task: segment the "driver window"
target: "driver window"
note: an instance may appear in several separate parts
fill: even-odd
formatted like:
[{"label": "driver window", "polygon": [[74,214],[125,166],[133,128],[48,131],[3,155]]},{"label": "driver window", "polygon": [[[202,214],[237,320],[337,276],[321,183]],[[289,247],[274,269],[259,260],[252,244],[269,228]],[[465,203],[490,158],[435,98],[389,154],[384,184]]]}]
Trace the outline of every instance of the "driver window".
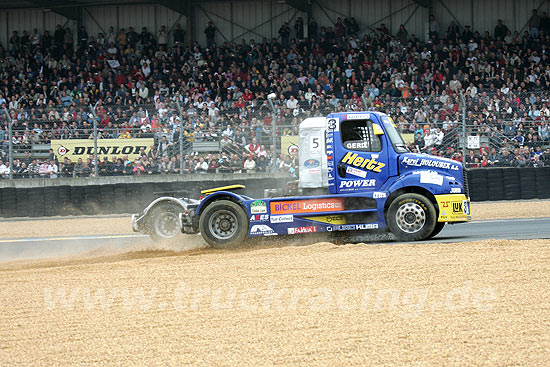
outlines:
[{"label": "driver window", "polygon": [[380,136],[374,134],[373,128],[373,124],[371,120],[346,120],[341,123],[341,133],[342,143],[345,149],[368,152],[378,152],[382,150]]}]

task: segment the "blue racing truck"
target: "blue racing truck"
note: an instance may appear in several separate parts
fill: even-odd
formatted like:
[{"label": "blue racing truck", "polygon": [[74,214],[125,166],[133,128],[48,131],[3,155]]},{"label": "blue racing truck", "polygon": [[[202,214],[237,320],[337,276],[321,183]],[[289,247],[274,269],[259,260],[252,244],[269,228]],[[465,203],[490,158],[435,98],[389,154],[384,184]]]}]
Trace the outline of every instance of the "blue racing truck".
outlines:
[{"label": "blue racing truck", "polygon": [[331,113],[328,117],[308,118],[300,124],[299,171],[300,196],[281,196],[256,199],[237,193],[243,185],[235,185],[205,190],[200,200],[185,198],[163,197],[152,202],[142,213],[133,215],[132,226],[134,230],[149,234],[154,238],[171,237],[180,231],[186,233],[200,233],[206,242],[215,247],[235,246],[252,237],[350,231],[391,231],[398,240],[413,241],[428,239],[438,234],[446,223],[469,222],[471,218],[466,173],[461,163],[441,157],[410,152],[391,118],[380,112]]}]

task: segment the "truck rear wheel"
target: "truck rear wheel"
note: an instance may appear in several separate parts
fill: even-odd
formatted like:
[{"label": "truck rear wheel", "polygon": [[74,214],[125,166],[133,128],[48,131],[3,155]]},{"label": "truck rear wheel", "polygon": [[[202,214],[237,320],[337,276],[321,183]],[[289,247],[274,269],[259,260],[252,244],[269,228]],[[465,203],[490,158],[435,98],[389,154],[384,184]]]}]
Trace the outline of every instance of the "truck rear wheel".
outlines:
[{"label": "truck rear wheel", "polygon": [[148,215],[147,225],[148,229],[148,233],[153,240],[156,241],[172,238],[181,232],[181,225],[179,221],[179,214],[182,210],[181,207],[172,202],[161,202],[154,206]]},{"label": "truck rear wheel", "polygon": [[247,235],[248,229],[248,218],[243,208],[235,202],[228,200],[218,200],[208,205],[204,210],[200,216],[199,227],[202,236],[208,244],[215,248],[225,248],[235,246],[243,243]]},{"label": "truck rear wheel", "polygon": [[431,201],[424,196],[412,193],[408,193],[399,196],[392,202],[388,210],[387,219],[388,226],[391,232],[396,236],[398,240],[409,241],[415,241],[427,239],[434,231],[436,224],[436,211]]}]

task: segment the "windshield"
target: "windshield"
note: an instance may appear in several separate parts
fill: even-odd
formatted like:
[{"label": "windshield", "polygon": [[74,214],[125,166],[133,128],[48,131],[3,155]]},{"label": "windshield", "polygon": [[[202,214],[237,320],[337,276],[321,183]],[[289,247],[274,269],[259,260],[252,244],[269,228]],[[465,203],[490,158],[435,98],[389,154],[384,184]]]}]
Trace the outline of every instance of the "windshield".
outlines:
[{"label": "windshield", "polygon": [[395,124],[391,118],[386,115],[382,115],[382,120],[388,136],[394,148],[397,153],[402,153],[409,152],[409,150],[401,135],[397,129]]}]

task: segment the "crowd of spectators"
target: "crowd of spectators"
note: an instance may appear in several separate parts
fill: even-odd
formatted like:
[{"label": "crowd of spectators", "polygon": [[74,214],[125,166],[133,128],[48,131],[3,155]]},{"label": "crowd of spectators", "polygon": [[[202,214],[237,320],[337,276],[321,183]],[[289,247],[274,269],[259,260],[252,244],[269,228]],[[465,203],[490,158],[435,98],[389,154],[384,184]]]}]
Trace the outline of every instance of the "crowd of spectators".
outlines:
[{"label": "crowd of spectators", "polygon": [[[156,153],[131,162],[122,158],[108,163],[98,157],[98,164],[104,174],[145,174],[186,171],[200,172],[218,170],[282,169],[295,175],[295,157],[274,157],[271,138],[273,123],[277,122],[277,136],[296,134],[298,124],[304,117],[325,115],[331,112],[368,109],[384,111],[392,116],[402,131],[415,137],[410,149],[447,156],[474,165],[486,166],[497,160],[515,166],[539,165],[545,162],[544,149],[550,142],[550,49],[550,18],[533,10],[528,29],[521,34],[508,28],[502,20],[497,20],[494,31],[475,31],[452,22],[445,28],[432,16],[429,23],[429,38],[425,43],[402,24],[394,35],[384,24],[363,31],[354,18],[339,19],[333,26],[319,26],[314,19],[297,19],[292,26],[283,23],[277,37],[270,40],[216,43],[216,26],[210,22],[205,29],[207,44],[185,43],[185,31],[178,24],[169,32],[164,25],[155,35],[143,26],[140,33],[132,28],[109,29],[106,34],[89,35],[83,26],[75,33],[58,25],[53,32],[13,32],[8,45],[0,45],[0,106],[9,110],[14,130],[13,143],[21,147],[60,138],[91,138],[94,116],[88,106],[94,106],[102,137],[122,138],[154,136]],[[97,161],[91,157],[88,162],[58,162],[55,156],[35,164],[21,158],[13,165],[14,172],[47,165],[49,174],[42,168],[43,175],[88,175]],[[465,159],[461,155],[456,136],[464,107],[469,134],[487,137],[490,142]],[[223,154],[204,156],[193,155],[190,143],[202,140],[220,140],[224,148]],[[0,128],[0,176],[6,176],[7,118],[2,116]],[[163,149],[178,143],[182,133],[189,168],[179,166],[178,149]],[[267,153],[260,155],[247,149],[252,143]],[[274,111],[266,99],[269,93],[275,93]]]}]

